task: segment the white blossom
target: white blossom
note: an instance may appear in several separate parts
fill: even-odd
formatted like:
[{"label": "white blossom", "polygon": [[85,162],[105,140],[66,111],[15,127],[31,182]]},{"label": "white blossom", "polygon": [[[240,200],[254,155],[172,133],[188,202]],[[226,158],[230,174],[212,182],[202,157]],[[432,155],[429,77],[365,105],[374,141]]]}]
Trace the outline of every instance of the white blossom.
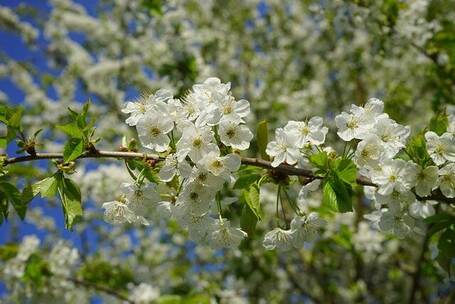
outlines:
[{"label": "white blossom", "polygon": [[391,159],[384,161],[382,165],[380,170],[377,170],[372,173],[371,180],[379,186],[378,193],[382,195],[390,195],[395,189],[399,192],[404,192],[410,190],[414,186],[417,172],[417,169],[415,164],[398,159]]},{"label": "white blossom", "polygon": [[455,163],[450,163],[448,164],[447,164],[439,170],[439,184],[440,189],[444,196],[451,198],[455,197]]},{"label": "white blossom", "polygon": [[306,144],[319,145],[323,144],[325,142],[325,138],[329,128],[323,126],[323,118],[316,116],[311,118],[308,122],[300,121],[289,121],[284,128],[285,132],[290,133],[295,133],[297,138],[296,147],[303,148]]},{"label": "white blossom", "polygon": [[297,137],[296,134],[286,132],[283,128],[278,128],[275,132],[275,141],[269,142],[266,149],[266,153],[270,156],[274,158],[272,164],[273,167],[276,167],[280,164],[285,162],[291,165],[296,164],[300,156],[300,151],[296,145],[297,141]]},{"label": "white blossom", "polygon": [[218,153],[210,152],[201,159],[198,164],[206,169],[215,176],[219,176],[229,182],[233,178],[231,173],[236,171],[240,168],[241,162],[240,157],[236,154],[229,154],[225,156],[218,156]]},{"label": "white blossom", "polygon": [[447,132],[439,136],[434,132],[430,131],[425,133],[425,137],[427,146],[427,150],[435,164],[439,166],[443,164],[447,161],[455,162],[455,138],[451,134]]},{"label": "white blossom", "polygon": [[438,179],[438,167],[434,166],[429,166],[423,169],[419,168],[416,176],[416,180],[415,191],[418,196],[423,197],[430,195],[432,191],[437,187]]},{"label": "white blossom", "polygon": [[239,228],[235,228],[230,226],[230,221],[226,219],[221,219],[219,220],[215,220],[213,226],[213,231],[211,235],[211,241],[210,243],[212,247],[217,248],[234,248],[238,247],[241,241],[246,237],[247,237],[247,233],[243,231]]},{"label": "white blossom", "polygon": [[326,223],[326,221],[320,218],[319,214],[315,212],[311,212],[309,215],[302,217],[298,216],[294,217],[291,223],[291,230],[294,231],[292,240],[295,247],[298,248],[302,246],[304,242],[309,242],[313,241],[318,237],[319,229],[323,227]]},{"label": "white blossom", "polygon": [[249,148],[253,135],[246,125],[238,124],[234,121],[228,120],[221,120],[219,127],[219,134],[221,142],[225,145],[240,150],[245,150]]},{"label": "white blossom", "polygon": [[130,209],[125,201],[120,201],[117,200],[104,203],[101,207],[105,209],[104,216],[106,222],[113,224],[133,223],[138,219],[134,212]]},{"label": "white blossom", "polygon": [[197,162],[210,152],[214,152],[219,153],[219,149],[217,145],[213,143],[214,139],[213,133],[209,127],[196,127],[193,123],[188,123],[183,130],[182,136],[177,144],[177,155],[179,160],[182,161],[188,155],[193,162]]},{"label": "white blossom", "polygon": [[290,249],[292,246],[293,237],[295,232],[294,230],[286,230],[276,227],[278,228],[275,228],[271,231],[267,232],[264,237],[263,244],[264,248],[268,250],[279,249],[284,249],[282,250]]},{"label": "white blossom", "polygon": [[158,152],[163,152],[167,150],[169,146],[170,140],[167,134],[171,132],[174,127],[174,123],[170,117],[166,116],[154,111],[150,111],[145,113],[139,120],[137,124],[137,129],[138,135],[142,145],[147,148],[154,150]]}]

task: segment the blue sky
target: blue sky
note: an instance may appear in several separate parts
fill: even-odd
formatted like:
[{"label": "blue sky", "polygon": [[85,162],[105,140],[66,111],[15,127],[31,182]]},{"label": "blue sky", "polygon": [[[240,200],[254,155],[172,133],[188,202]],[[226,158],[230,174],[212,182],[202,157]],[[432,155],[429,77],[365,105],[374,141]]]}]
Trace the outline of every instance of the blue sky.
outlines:
[{"label": "blue sky", "polygon": [[[1,52],[14,60],[19,61],[33,62],[39,73],[50,73],[55,75],[56,71],[54,71],[48,67],[43,49],[47,44],[41,32],[38,41],[38,48],[30,49],[17,35],[7,32],[0,28],[0,44]],[[20,224],[16,227],[9,221],[0,226],[0,245],[12,241],[13,231],[17,231],[17,235],[21,240],[25,235],[32,234],[36,234],[42,241],[45,237],[45,232],[26,222],[13,221]],[[61,237],[71,240],[76,247],[81,248],[80,236],[75,232],[71,232],[64,229],[64,223],[62,211],[61,207],[45,207],[44,212],[56,219],[56,223],[61,229],[60,231]],[[0,79],[0,90],[8,96],[11,103],[20,104],[24,102],[24,94],[8,79]],[[9,0],[7,1],[2,1],[0,5],[12,8],[16,8],[21,4],[25,4],[30,5],[38,9],[44,14],[48,14],[50,10],[50,6],[47,1],[37,0],[18,1],[16,0]],[[87,9],[89,13],[95,15],[97,1],[86,0],[88,1],[75,1],[84,5]],[[43,206],[47,205],[42,199],[36,198],[31,202],[31,207],[40,205]],[[95,249],[96,239],[93,237],[89,237],[89,242],[92,249]],[[82,102],[88,98],[78,91],[77,99]],[[6,292],[5,286],[0,281],[0,296]],[[13,154],[16,149],[14,146],[8,148],[8,154]],[[49,97],[55,98],[55,94],[51,89],[48,92]],[[9,217],[16,217],[15,213],[11,213]],[[26,18],[22,20],[30,21]]]}]

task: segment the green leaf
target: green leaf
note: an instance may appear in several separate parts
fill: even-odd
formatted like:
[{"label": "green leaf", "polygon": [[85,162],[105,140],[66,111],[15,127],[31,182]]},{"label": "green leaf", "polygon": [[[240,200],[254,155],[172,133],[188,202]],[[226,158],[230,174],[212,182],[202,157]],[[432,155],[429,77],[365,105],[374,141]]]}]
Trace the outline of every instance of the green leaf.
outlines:
[{"label": "green leaf", "polygon": [[323,203],[331,209],[343,213],[352,211],[352,196],[351,194],[352,190],[349,185],[345,183],[335,174],[332,174],[329,178],[325,183],[323,189]]},{"label": "green leaf", "polygon": [[245,204],[242,209],[242,211],[240,219],[240,225],[242,229],[243,230],[247,233],[250,238],[253,236],[258,221],[258,217],[256,215],[247,204]]},{"label": "green leaf", "polygon": [[180,304],[182,303],[182,299],[181,296],[175,295],[164,295],[162,296],[156,300],[157,304]]},{"label": "green leaf", "polygon": [[267,155],[266,150],[268,142],[268,124],[266,120],[264,120],[258,123],[257,132],[257,141],[258,151],[260,154],[262,159],[266,160],[270,160],[269,156]]},{"label": "green leaf", "polygon": [[81,194],[78,186],[71,180],[63,176],[63,173],[57,173],[56,177],[58,181],[58,190],[61,200],[63,208],[65,220],[65,227],[71,231],[73,225],[82,218],[83,213],[81,205]]},{"label": "green leaf", "polygon": [[27,204],[23,203],[21,193],[15,186],[9,183],[5,182],[1,182],[0,185],[0,194],[3,194],[6,198],[13,206],[16,212],[23,221],[26,212]]},{"label": "green leaf", "polygon": [[6,261],[11,259],[15,257],[17,254],[19,250],[19,245],[14,243],[8,243],[10,244],[5,244],[1,246],[0,247],[0,261]]},{"label": "green leaf", "polygon": [[448,116],[445,112],[440,112],[435,115],[430,121],[429,126],[430,131],[432,131],[436,133],[440,136],[445,132],[446,132],[449,124],[448,120]]},{"label": "green leaf", "polygon": [[73,138],[83,138],[84,135],[81,129],[77,126],[76,122],[72,122],[64,125],[57,125],[56,128],[69,136]]},{"label": "green leaf", "polygon": [[27,261],[24,271],[23,277],[24,281],[29,282],[35,286],[41,287],[44,285],[46,278],[51,275],[47,262],[40,257],[40,256],[36,254],[32,254]]},{"label": "green leaf", "polygon": [[427,151],[426,142],[423,133],[419,133],[414,136],[410,139],[406,148],[407,153],[409,154],[413,161],[415,161],[420,165],[421,165],[423,168],[430,159],[430,157]]},{"label": "green leaf", "polygon": [[20,127],[21,120],[22,118],[23,108],[19,107],[17,109],[16,107],[12,113],[11,117],[8,120],[8,126],[12,128],[19,129]]},{"label": "green leaf", "polygon": [[262,216],[261,214],[260,201],[260,190],[259,185],[255,183],[251,185],[249,189],[243,192],[245,201],[258,220],[261,220]]},{"label": "green leaf", "polygon": [[187,296],[183,298],[181,303],[184,304],[209,304],[211,303],[211,299],[206,295],[200,294],[197,294],[193,295]]},{"label": "green leaf", "polygon": [[353,185],[357,184],[356,183],[357,175],[357,168],[352,160],[344,158],[342,159],[337,159],[336,164],[335,170],[337,175],[340,179],[346,183]]},{"label": "green leaf", "polygon": [[0,149],[6,149],[7,145],[7,138],[5,137],[0,137]]},{"label": "green leaf", "polygon": [[233,187],[235,189],[244,189],[248,188],[251,184],[256,182],[257,181],[261,178],[261,174],[255,173],[247,173],[239,176],[239,177],[236,181]]},{"label": "green leaf", "polygon": [[54,175],[40,181],[36,183],[32,186],[34,196],[40,193],[41,197],[46,198],[51,198],[55,196],[57,192],[58,186],[58,181],[55,175]]},{"label": "green leaf", "polygon": [[309,157],[309,161],[316,167],[324,171],[326,171],[328,168],[328,156],[326,152],[324,151],[313,154]]},{"label": "green leaf", "polygon": [[331,184],[327,181],[324,183],[323,190],[323,205],[327,206],[330,210],[337,210],[337,199],[336,194]]},{"label": "green leaf", "polygon": [[153,14],[157,15],[161,15],[163,14],[162,7],[163,5],[162,0],[143,0],[142,3],[142,5],[148,9],[149,9],[150,13]]},{"label": "green leaf", "polygon": [[78,158],[84,151],[85,150],[84,143],[83,139],[77,138],[71,138],[65,145],[63,155],[65,163],[66,162],[72,161]]}]

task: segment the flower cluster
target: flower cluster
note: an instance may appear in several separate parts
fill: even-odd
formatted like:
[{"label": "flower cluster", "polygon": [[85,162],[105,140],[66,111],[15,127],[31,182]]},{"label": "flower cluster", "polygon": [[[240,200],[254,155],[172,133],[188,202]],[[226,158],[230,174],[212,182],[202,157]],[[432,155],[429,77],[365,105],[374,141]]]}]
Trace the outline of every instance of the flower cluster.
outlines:
[{"label": "flower cluster", "polygon": [[[432,131],[427,131],[422,138],[428,157],[421,161],[416,160],[407,150],[410,128],[399,124],[383,112],[384,106],[383,101],[372,98],[363,106],[351,105],[349,112],[343,112],[334,118],[338,136],[349,145],[348,151],[344,150],[342,158],[352,159],[360,174],[370,179],[377,186],[368,188],[369,198],[373,200],[377,210],[365,216],[374,222],[380,230],[394,233],[399,237],[404,237],[412,232],[422,233],[424,225],[422,219],[435,214],[434,201],[424,201],[438,186],[444,196],[452,199],[455,195],[455,138],[453,132],[455,122],[454,117],[450,115],[447,131],[439,135]],[[269,143],[266,151],[273,159],[272,166],[276,167],[283,163],[299,167],[314,169],[310,161],[311,156],[319,152],[324,151],[336,158],[338,154],[331,147],[322,147],[328,130],[322,126],[322,118],[314,117],[307,122],[290,122],[283,128],[276,129],[275,140]],[[264,246],[270,250],[277,247],[286,248],[294,247],[297,238],[298,246],[305,235],[313,235],[322,226],[316,213],[311,213],[306,220],[292,220],[290,231],[277,228],[265,235]],[[305,205],[310,193],[320,188],[321,180],[317,179],[305,184],[301,189],[298,196],[298,203]],[[313,218],[317,225],[308,224],[313,232],[303,230],[302,237],[296,237],[296,223],[304,223],[302,227]]]},{"label": "flower cluster", "polygon": [[[136,128],[142,146],[156,153],[159,158],[157,174],[162,183],[157,184],[147,181],[142,170],[133,183],[123,183],[119,199],[103,204],[106,220],[112,223],[140,223],[148,225],[150,220],[157,222],[163,219],[173,218],[182,226],[188,228],[190,238],[200,243],[206,243],[216,248],[237,246],[246,235],[241,229],[232,227],[230,220],[222,217],[221,192],[224,186],[235,182],[234,173],[239,170],[241,163],[239,151],[247,149],[253,136],[244,121],[250,111],[248,100],[235,100],[230,91],[230,83],[224,84],[217,78],[209,78],[201,84],[197,84],[181,99],[175,98],[170,91],[162,89],[135,102],[128,102],[123,112],[129,115],[125,123]],[[428,157],[420,163],[407,150],[410,128],[399,124],[385,113],[383,101],[372,98],[363,106],[351,105],[349,112],[343,112],[334,118],[338,136],[347,143],[341,156],[332,148],[324,145],[328,131],[321,117],[316,116],[304,121],[289,121],[284,127],[275,130],[275,140],[268,143],[265,152],[272,158],[271,167],[275,168],[283,164],[314,170],[316,175],[323,173],[319,178],[305,182],[300,190],[297,201],[300,206],[291,206],[296,213],[288,229],[276,228],[266,234],[263,244],[266,249],[301,247],[305,241],[314,241],[325,222],[315,210],[306,204],[309,194],[330,182],[330,165],[316,164],[310,158],[321,152],[331,158],[346,161],[356,167],[359,173],[377,186],[367,191],[377,210],[365,217],[374,221],[381,230],[391,231],[401,238],[412,232],[422,233],[423,218],[434,214],[433,202],[421,202],[438,187],[447,198],[455,197],[455,155],[454,120],[452,116],[447,131],[439,135],[432,131],[426,132],[423,137]],[[277,209],[281,194],[278,189]],[[344,189],[334,189],[334,195]]]},{"label": "flower cluster", "polygon": [[[352,105],[349,113],[343,112],[335,118],[339,137],[348,142],[357,142],[353,158],[361,174],[369,178],[377,187],[371,196],[378,210],[366,216],[377,224],[382,231],[390,231],[400,237],[404,237],[413,231],[419,233],[423,231],[421,219],[434,214],[433,203],[421,202],[416,199],[423,200],[439,187],[444,196],[451,198],[455,196],[455,164],[455,139],[449,128],[446,132],[439,136],[433,131],[426,132],[424,137],[429,158],[420,163],[414,160],[412,154],[407,157],[402,156],[408,154],[406,147],[411,128],[400,125],[383,112],[383,102],[376,99],[370,99],[363,108]],[[453,125],[453,116],[450,124]]]},{"label": "flower cluster", "polygon": [[[232,227],[229,221],[221,216],[221,201],[216,197],[225,184],[231,184],[235,179],[233,175],[240,167],[241,161],[237,152],[248,148],[253,135],[246,125],[244,119],[250,112],[249,102],[245,100],[237,100],[230,94],[230,83],[224,84],[217,78],[210,78],[200,84],[196,84],[182,99],[174,98],[170,91],[162,89],[151,95],[135,102],[128,102],[123,112],[130,115],[125,122],[131,126],[135,126],[142,146],[157,153],[165,159],[158,174],[161,181],[168,184],[175,182],[179,185],[177,189],[160,184],[161,189],[157,190],[157,185],[146,181],[140,176],[133,184],[129,183],[123,184],[123,195],[117,200],[104,204],[106,219],[112,223],[137,222],[149,224],[143,215],[155,215],[156,220],[172,217],[181,225],[188,228],[190,237],[198,242],[209,243],[214,247],[236,247],[247,234],[240,229]],[[217,201],[219,220],[212,216],[212,208]],[[164,199],[159,194],[168,193]]]},{"label": "flower cluster", "polygon": [[301,248],[304,242],[310,242],[315,240],[318,235],[319,229],[323,227],[326,223],[316,212],[312,212],[307,216],[296,216],[291,222],[291,228],[287,230],[278,227],[267,233],[264,238],[263,245],[266,249],[271,250],[276,248],[283,249],[289,249],[293,247],[297,248]]},{"label": "flower cluster", "polygon": [[303,160],[304,154],[301,153],[301,149],[312,150],[312,147],[316,147],[321,145],[325,142],[325,138],[328,131],[327,127],[323,126],[323,118],[315,116],[306,122],[302,121],[289,121],[284,128],[278,128],[275,132],[275,140],[269,143],[266,150],[267,154],[274,158],[272,166],[276,167],[280,164],[285,162],[288,164],[293,165],[298,163]]}]

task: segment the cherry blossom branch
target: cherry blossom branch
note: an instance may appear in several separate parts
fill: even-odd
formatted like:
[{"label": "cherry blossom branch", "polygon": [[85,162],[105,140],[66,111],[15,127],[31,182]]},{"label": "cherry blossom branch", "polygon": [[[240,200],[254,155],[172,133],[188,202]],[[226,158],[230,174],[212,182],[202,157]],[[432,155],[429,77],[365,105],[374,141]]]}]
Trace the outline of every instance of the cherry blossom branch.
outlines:
[{"label": "cherry blossom branch", "polygon": [[[273,167],[270,162],[262,159],[246,157],[241,157],[242,164],[263,168],[269,170],[289,176],[298,176],[305,177],[311,180],[324,178],[321,176],[317,176],[310,170],[301,168],[297,168],[286,164],[281,164],[277,167]],[[159,156],[155,154],[150,154],[137,152],[115,151],[92,150],[84,152],[78,159],[91,158],[105,158],[126,159],[161,160]],[[30,155],[7,158],[3,160],[3,164],[6,165],[17,163],[40,160],[47,159],[63,159],[63,153],[57,152],[43,152]],[[444,202],[450,204],[455,204],[455,198],[447,198],[439,191],[434,191],[430,196],[424,197],[416,196],[418,200],[432,200]],[[376,187],[378,186],[366,178],[359,176],[356,180],[359,185]]]}]

